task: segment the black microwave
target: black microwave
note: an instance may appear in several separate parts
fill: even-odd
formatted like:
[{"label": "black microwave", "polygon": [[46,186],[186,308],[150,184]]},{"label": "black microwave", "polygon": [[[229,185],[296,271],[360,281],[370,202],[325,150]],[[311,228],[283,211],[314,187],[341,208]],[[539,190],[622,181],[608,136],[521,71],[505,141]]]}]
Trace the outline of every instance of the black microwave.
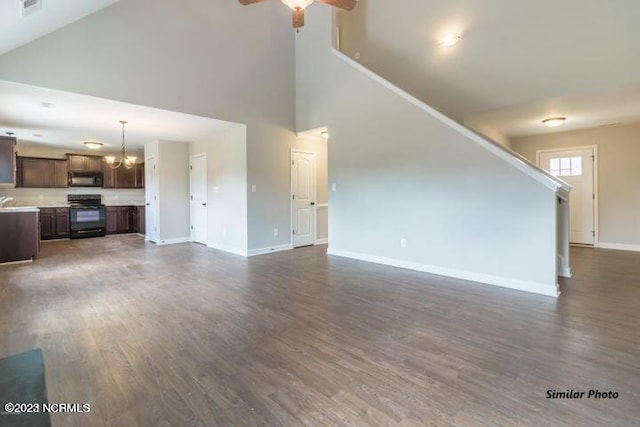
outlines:
[{"label": "black microwave", "polygon": [[68,183],[70,187],[103,187],[103,174],[100,172],[69,172],[69,176]]}]

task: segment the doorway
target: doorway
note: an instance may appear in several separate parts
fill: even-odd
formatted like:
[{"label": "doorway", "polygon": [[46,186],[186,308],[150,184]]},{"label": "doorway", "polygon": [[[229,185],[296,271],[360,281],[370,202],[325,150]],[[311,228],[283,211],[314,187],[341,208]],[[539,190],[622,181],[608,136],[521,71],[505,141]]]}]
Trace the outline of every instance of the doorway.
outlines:
[{"label": "doorway", "polygon": [[597,146],[547,150],[541,150],[537,152],[538,166],[565,181],[573,187],[570,194],[569,212],[570,222],[569,243],[597,246],[598,237],[597,178]]},{"label": "doorway", "polygon": [[191,155],[190,170],[190,210],[191,228],[190,226],[191,241],[207,245],[207,221],[208,217],[207,196],[207,159],[206,154]]},{"label": "doorway", "polygon": [[291,178],[292,222],[292,240],[294,248],[304,246],[314,245],[316,240],[316,163],[314,153],[296,150],[291,150]]}]

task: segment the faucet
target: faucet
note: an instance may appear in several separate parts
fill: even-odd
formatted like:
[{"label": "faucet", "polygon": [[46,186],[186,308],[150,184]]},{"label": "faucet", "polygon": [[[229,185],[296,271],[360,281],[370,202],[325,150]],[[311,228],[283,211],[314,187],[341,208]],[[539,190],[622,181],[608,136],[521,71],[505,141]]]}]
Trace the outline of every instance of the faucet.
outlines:
[{"label": "faucet", "polygon": [[4,207],[4,205],[8,202],[15,199],[12,198],[14,197],[10,197],[2,196],[0,198],[0,208]]}]

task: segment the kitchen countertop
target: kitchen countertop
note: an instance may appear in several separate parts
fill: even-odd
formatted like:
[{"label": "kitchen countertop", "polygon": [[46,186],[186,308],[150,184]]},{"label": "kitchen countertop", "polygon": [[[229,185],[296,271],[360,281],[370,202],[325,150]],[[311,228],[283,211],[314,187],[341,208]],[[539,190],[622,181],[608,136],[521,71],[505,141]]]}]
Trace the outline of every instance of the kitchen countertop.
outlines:
[{"label": "kitchen countertop", "polygon": [[30,206],[28,207],[6,207],[0,208],[0,213],[15,213],[34,212],[39,212],[39,208]]}]

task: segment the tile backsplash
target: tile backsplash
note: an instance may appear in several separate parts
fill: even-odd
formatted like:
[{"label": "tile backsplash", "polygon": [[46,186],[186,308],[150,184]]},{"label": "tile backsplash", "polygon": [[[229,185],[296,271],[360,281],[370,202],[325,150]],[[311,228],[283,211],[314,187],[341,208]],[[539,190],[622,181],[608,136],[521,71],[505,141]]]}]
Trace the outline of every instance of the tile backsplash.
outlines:
[{"label": "tile backsplash", "polygon": [[103,196],[102,200],[105,205],[135,205],[139,206],[144,205],[144,189],[113,189],[91,188],[72,188],[50,189],[28,188],[20,188],[6,189],[0,189],[0,196],[13,197],[14,200],[9,201],[5,206],[35,206],[39,207],[54,206],[67,206],[67,194],[100,194]]}]

